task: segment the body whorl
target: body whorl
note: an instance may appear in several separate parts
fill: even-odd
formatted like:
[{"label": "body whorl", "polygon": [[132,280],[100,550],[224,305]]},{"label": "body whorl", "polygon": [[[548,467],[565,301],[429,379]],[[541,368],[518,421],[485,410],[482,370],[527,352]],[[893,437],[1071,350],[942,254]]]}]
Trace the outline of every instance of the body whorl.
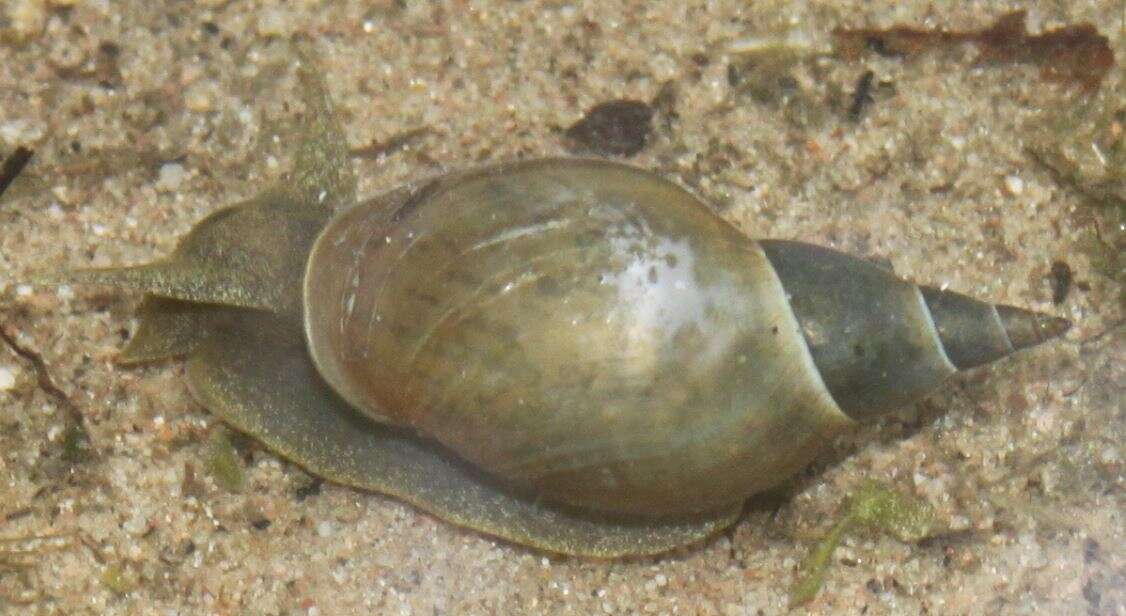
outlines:
[{"label": "body whorl", "polygon": [[954,363],[944,349],[944,326],[961,345],[966,324],[953,317],[932,317],[928,302],[954,316],[958,297],[925,292],[870,263],[804,243],[749,240],[685,190],[651,173],[611,162],[543,159],[454,174],[349,210],[331,220],[312,250],[305,277],[305,329],[312,357],[326,380],[353,406],[378,421],[411,427],[504,481],[553,501],[608,512],[665,515],[714,510],[781,482],[809,462],[830,435],[850,423],[917,399],[962,365],[993,353],[960,350]]},{"label": "body whorl", "polygon": [[357,208],[332,221],[313,250],[306,279],[307,332],[313,357],[328,381],[355,406],[382,420],[415,428],[496,476],[560,502],[618,512],[664,514],[715,509],[784,480],[803,465],[825,436],[847,423],[821,385],[776,276],[763,250],[674,184],[627,166],[595,161],[537,161],[455,176],[424,187],[392,207]]}]

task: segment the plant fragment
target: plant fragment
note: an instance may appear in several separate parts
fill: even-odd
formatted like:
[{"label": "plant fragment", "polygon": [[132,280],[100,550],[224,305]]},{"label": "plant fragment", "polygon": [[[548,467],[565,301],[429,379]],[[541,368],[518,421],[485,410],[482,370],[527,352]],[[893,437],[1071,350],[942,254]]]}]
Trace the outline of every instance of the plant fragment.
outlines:
[{"label": "plant fragment", "polygon": [[834,45],[837,55],[853,61],[869,50],[881,55],[911,57],[936,49],[967,43],[976,44],[979,50],[978,64],[1026,63],[1039,66],[1043,77],[1050,80],[1075,83],[1087,91],[1097,90],[1103,79],[1114,64],[1114,56],[1107,38],[1099,33],[1094,25],[1086,22],[1057,28],[1033,35],[1028,33],[1025,27],[1026,10],[1019,10],[1002,15],[989,28],[973,31],[962,31],[918,28],[906,25],[899,25],[884,29],[866,29],[835,28],[833,32]]},{"label": "plant fragment", "polygon": [[858,527],[889,534],[904,542],[917,542],[930,535],[934,520],[934,511],[927,503],[900,493],[873,481],[864,483],[848,501],[845,514],[810,552],[802,566],[799,578],[791,588],[790,606],[803,604],[813,599],[820,589],[826,577],[831,556],[845,535]]}]

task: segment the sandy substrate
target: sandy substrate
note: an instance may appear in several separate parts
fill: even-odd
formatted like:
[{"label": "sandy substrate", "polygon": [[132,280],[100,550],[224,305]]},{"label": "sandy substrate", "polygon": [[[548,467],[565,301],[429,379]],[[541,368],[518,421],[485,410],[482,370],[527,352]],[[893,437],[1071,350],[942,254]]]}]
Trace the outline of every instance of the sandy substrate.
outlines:
[{"label": "sandy substrate", "polygon": [[[1015,2],[716,2],[298,2],[11,0],[0,51],[0,155],[22,144],[36,151],[24,181],[0,200],[0,327],[24,354],[41,356],[44,369],[0,343],[0,538],[60,534],[65,545],[26,558],[0,542],[0,594],[0,612],[79,614],[773,614],[787,611],[787,592],[809,547],[838,519],[844,498],[868,477],[929,501],[948,533],[912,546],[880,535],[852,535],[836,553],[825,585],[808,612],[861,614],[1126,613],[1123,289],[1092,244],[1121,220],[1031,160],[1027,149],[1045,111],[1068,105],[1068,86],[1042,81],[1035,66],[975,67],[973,48],[962,47],[909,60],[871,56],[852,63],[829,57],[797,64],[776,97],[755,95],[739,84],[756,70],[727,52],[735,40],[792,26],[820,42],[834,26],[888,26],[901,22],[953,28],[980,28],[1006,10],[1027,7],[1032,32],[1088,20],[1108,37],[1120,63],[1126,55],[1121,1]],[[116,351],[129,336],[136,299],[87,289],[37,289],[18,284],[32,272],[59,267],[136,263],[166,254],[193,223],[221,206],[249,197],[284,172],[291,102],[297,100],[284,39],[297,33],[312,39],[354,147],[386,143],[411,128],[427,128],[404,147],[353,160],[363,195],[476,162],[568,153],[562,131],[595,104],[617,98],[665,101],[653,140],[630,161],[685,182],[749,235],[803,239],[890,262],[899,275],[996,301],[1059,314],[1076,322],[1066,339],[959,377],[921,404],[839,441],[782,502],[753,507],[731,532],[660,558],[605,563],[541,554],[458,529],[392,500],[330,485],[311,491],[309,475],[252,444],[243,448],[247,484],[239,494],[221,488],[206,471],[207,438],[217,422],[188,395],[180,362],[127,370],[113,364]],[[851,91],[868,68],[876,74],[873,101],[857,123],[845,118]],[[75,464],[66,458],[66,424],[78,413],[92,441]],[[1055,260],[1067,263],[1076,281],[1062,305],[1053,306],[1050,271]],[[1102,88],[1120,88],[1123,70],[1116,66]]]}]

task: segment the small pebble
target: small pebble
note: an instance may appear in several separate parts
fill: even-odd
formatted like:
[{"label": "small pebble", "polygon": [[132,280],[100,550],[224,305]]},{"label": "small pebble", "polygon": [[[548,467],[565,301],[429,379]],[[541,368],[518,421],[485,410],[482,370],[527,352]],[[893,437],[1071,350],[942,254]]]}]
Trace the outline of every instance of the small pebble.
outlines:
[{"label": "small pebble", "polygon": [[86,53],[82,46],[69,39],[62,37],[57,37],[47,57],[51,63],[56,69],[64,71],[71,71],[76,70],[87,61]]},{"label": "small pebble", "polygon": [[191,85],[185,95],[184,103],[187,109],[194,112],[207,112],[212,110],[214,101],[204,82]]},{"label": "small pebble", "polygon": [[34,123],[28,120],[16,119],[9,121],[0,123],[0,140],[10,143],[28,143],[33,142],[42,137],[45,132],[44,125]]},{"label": "small pebble", "polygon": [[158,179],[156,183],[156,188],[161,191],[166,192],[174,192],[178,190],[185,175],[185,171],[182,165],[178,163],[166,163],[160,167]]},{"label": "small pebble", "polygon": [[1005,177],[1004,181],[1006,190],[1011,196],[1018,196],[1022,194],[1024,189],[1024,185],[1023,180],[1018,176],[1014,175],[1010,175]]},{"label": "small pebble", "polygon": [[257,26],[258,33],[262,36],[266,37],[271,36],[288,37],[293,33],[294,27],[293,20],[283,11],[273,8],[269,8],[260,12],[258,17]]},{"label": "small pebble", "polygon": [[15,388],[16,381],[16,368],[9,366],[0,366],[0,391],[9,391]]},{"label": "small pebble", "polygon": [[146,516],[141,512],[137,512],[128,520],[122,524],[122,528],[127,532],[136,535],[141,534],[147,530],[148,524]]},{"label": "small pebble", "polygon": [[316,533],[321,537],[330,537],[333,533],[334,530],[331,522],[326,520],[318,523],[316,527]]},{"label": "small pebble", "polygon": [[7,6],[7,15],[12,30],[18,39],[26,41],[38,35],[44,28],[47,18],[47,8],[42,0],[15,0]]}]

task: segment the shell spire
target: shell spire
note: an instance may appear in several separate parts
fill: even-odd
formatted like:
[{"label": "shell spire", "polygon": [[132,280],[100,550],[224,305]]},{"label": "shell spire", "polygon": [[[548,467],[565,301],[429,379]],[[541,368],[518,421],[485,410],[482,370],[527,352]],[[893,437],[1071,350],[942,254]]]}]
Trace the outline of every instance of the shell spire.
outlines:
[{"label": "shell spire", "polygon": [[955,292],[928,287],[920,287],[943,348],[950,361],[961,371],[994,361],[1019,350],[1031,347],[1065,334],[1072,326],[1068,320],[1007,305],[985,303]]},{"label": "shell spire", "polygon": [[869,420],[920,398],[955,372],[979,366],[1064,334],[1071,326],[1068,320],[1005,305],[994,305],[954,292],[913,284],[896,278],[891,272],[872,263],[825,248],[793,241],[765,240],[760,242],[778,275],[803,334],[813,362],[825,386],[843,412],[857,421]]},{"label": "shell spire", "polygon": [[1070,330],[1072,323],[1067,319],[1010,306],[1006,305],[996,305],[999,317],[1015,350],[1021,350],[1062,336]]}]

